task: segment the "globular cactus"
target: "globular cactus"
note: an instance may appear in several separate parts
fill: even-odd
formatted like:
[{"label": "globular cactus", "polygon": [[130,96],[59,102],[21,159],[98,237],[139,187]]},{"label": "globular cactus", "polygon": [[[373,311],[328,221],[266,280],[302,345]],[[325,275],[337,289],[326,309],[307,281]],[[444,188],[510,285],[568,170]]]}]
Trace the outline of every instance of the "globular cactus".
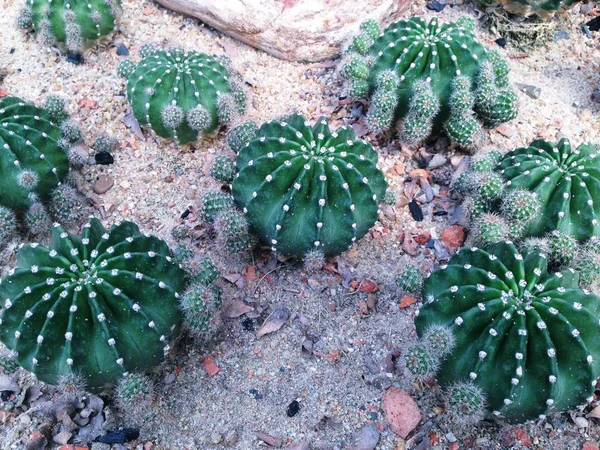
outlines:
[{"label": "globular cactus", "polygon": [[228,184],[232,183],[235,177],[236,173],[235,161],[231,158],[225,155],[221,155],[216,157],[211,168],[210,175],[217,180]]},{"label": "globular cactus", "polygon": [[198,283],[202,285],[207,286],[211,285],[220,275],[218,270],[210,258],[202,258],[199,262],[197,266],[193,270],[193,282]]},{"label": "globular cactus", "polygon": [[451,385],[444,394],[446,411],[456,424],[460,427],[470,426],[475,425],[484,418],[486,409],[486,398],[481,388],[477,385],[470,381],[458,382]]},{"label": "globular cactus", "polygon": [[524,236],[542,236],[548,232],[557,230],[574,237],[578,240],[586,240],[593,236],[600,236],[600,160],[597,147],[592,144],[582,144],[574,150],[568,139],[562,139],[555,145],[539,138],[527,147],[518,148],[504,155],[496,168],[506,181],[505,187],[508,191],[517,190],[524,190],[539,200],[539,211],[526,226],[524,232]]},{"label": "globular cactus", "polygon": [[231,150],[238,154],[240,150],[252,141],[256,136],[258,129],[257,125],[253,121],[249,121],[241,124],[230,130],[227,136],[227,143]]},{"label": "globular cactus", "polygon": [[425,303],[416,319],[417,334],[422,335],[432,325],[449,326],[455,335],[456,346],[442,364],[437,377],[442,386],[450,386],[456,382],[472,382],[479,386],[486,397],[489,410],[511,422],[528,420],[555,411],[568,410],[588,401],[593,392],[600,369],[600,298],[578,287],[578,274],[570,269],[561,273],[548,273],[546,257],[537,251],[520,253],[511,242],[501,242],[484,251],[480,249],[462,249],[451,258],[447,266],[433,273],[424,284]]},{"label": "globular cactus", "polygon": [[19,365],[14,355],[2,355],[0,358],[0,370],[5,374],[11,374],[15,372],[19,369]]},{"label": "globular cactus", "polygon": [[580,248],[570,266],[578,272],[580,276],[580,283],[583,287],[590,288],[597,288],[600,280],[600,239],[596,237],[593,237]]},{"label": "globular cactus", "polygon": [[60,375],[56,383],[57,391],[57,400],[63,402],[72,403],[77,402],[77,403],[81,402],[87,393],[87,387],[85,377],[80,373],[71,371]]},{"label": "globular cactus", "polygon": [[245,94],[237,74],[213,57],[206,54],[193,51],[186,52],[178,48],[170,50],[147,50],[138,65],[123,62],[118,71],[120,75],[128,79],[126,93],[136,119],[142,125],[149,125],[155,133],[164,138],[172,138],[182,144],[195,141],[202,135],[207,135],[217,130],[220,126],[229,124],[233,118],[245,112]]},{"label": "globular cactus", "polygon": [[57,188],[52,192],[50,204],[50,210],[59,222],[78,228],[79,228],[92,213],[91,207],[85,204],[85,199],[82,194],[78,192],[76,188],[67,184],[63,184]]},{"label": "globular cactus", "polygon": [[543,19],[549,19],[555,14],[563,12],[579,3],[582,0],[477,0],[477,3],[484,8],[492,8],[499,7],[511,14],[528,17],[531,16],[536,16]]},{"label": "globular cactus", "polygon": [[[6,208],[19,216],[23,216],[33,234],[42,234],[48,231],[51,220],[43,203],[50,201],[54,192],[66,178],[70,168],[69,153],[71,143],[74,137],[80,138],[80,134],[74,131],[72,123],[67,121],[68,116],[64,110],[64,101],[56,97],[49,97],[43,109],[15,97],[8,96],[0,99],[0,166],[1,170],[0,183],[0,207]],[[11,222],[10,217],[2,214],[5,221]],[[72,134],[65,138],[64,130]]]},{"label": "globular cactus", "polygon": [[178,334],[181,318],[177,299],[185,287],[185,272],[171,260],[167,244],[156,237],[142,235],[137,226],[130,222],[124,222],[106,231],[97,219],[90,219],[84,226],[82,236],[71,235],[57,224],[53,228],[50,248],[35,244],[23,246],[18,253],[17,266],[0,284],[0,296],[4,303],[0,318],[0,339],[8,348],[17,352],[19,364],[45,382],[56,383],[62,376],[74,373],[82,375],[89,390],[96,392],[115,383],[125,372],[144,371],[161,362],[165,352],[169,350],[168,340]]},{"label": "globular cactus", "polygon": [[250,249],[254,246],[254,241],[249,232],[249,225],[248,221],[242,212],[237,209],[232,207],[224,211],[215,217],[214,228],[217,234],[216,243],[221,249],[229,253],[239,253]]},{"label": "globular cactus", "polygon": [[319,250],[311,249],[304,254],[303,261],[303,265],[305,270],[310,273],[314,273],[320,270],[324,267],[325,263],[325,256],[323,252]]},{"label": "globular cactus", "polygon": [[17,221],[15,213],[11,210],[3,206],[0,206],[0,250],[8,243],[10,239],[16,231],[16,225]]},{"label": "globular cactus", "polygon": [[517,97],[508,85],[508,64],[496,53],[483,47],[475,38],[471,30],[473,22],[465,17],[454,23],[440,24],[436,17],[428,23],[420,16],[392,23],[381,35],[375,22],[366,22],[346,53],[341,73],[349,81],[349,94],[354,97],[370,97],[371,104],[367,117],[369,128],[375,132],[385,131],[401,120],[400,137],[408,143],[418,143],[433,135],[444,131],[462,147],[473,147],[476,143],[482,127],[494,127],[515,117]]},{"label": "globular cactus", "polygon": [[213,223],[217,215],[225,211],[234,207],[233,199],[231,195],[222,191],[212,191],[203,195],[200,207],[200,215],[203,220],[208,223]]},{"label": "globular cactus", "polygon": [[113,31],[121,14],[121,0],[26,0],[26,6],[20,13],[18,17],[18,27],[25,29],[33,27],[40,36],[42,43],[49,46],[62,45],[70,52],[79,52],[89,43],[97,40]]},{"label": "globular cactus", "polygon": [[417,267],[413,265],[405,265],[402,272],[396,279],[395,282],[398,287],[402,290],[411,293],[416,294],[421,292],[423,286],[424,280],[424,275],[421,270]]},{"label": "globular cactus", "polygon": [[550,250],[550,255],[551,261],[559,265],[563,266],[571,263],[578,253],[579,247],[577,240],[571,236],[556,230],[548,235],[548,239]]},{"label": "globular cactus", "polygon": [[128,373],[123,376],[116,385],[115,389],[116,397],[122,408],[129,408],[137,406],[142,401],[150,394],[150,381],[147,376],[142,373]]},{"label": "globular cactus", "polygon": [[371,145],[356,139],[352,127],[344,127],[332,132],[329,128],[328,121],[322,116],[313,127],[303,116],[293,115],[280,122],[274,121],[262,125],[253,140],[239,152],[236,162],[239,176],[232,183],[232,192],[237,205],[243,209],[254,231],[264,243],[271,246],[273,250],[286,255],[302,256],[311,249],[322,250],[325,255],[334,255],[345,251],[351,247],[352,243],[364,236],[377,219],[378,203],[383,197],[387,187],[383,173],[377,166],[377,154]]},{"label": "globular cactus", "polygon": [[221,304],[221,291],[216,286],[208,286],[196,284],[191,286],[183,295],[181,301],[181,309],[183,313],[185,321],[190,331],[195,335],[200,335],[209,330],[211,320]]},{"label": "globular cactus", "polygon": [[493,213],[483,213],[475,219],[473,232],[475,244],[482,247],[486,247],[500,241],[509,239],[511,231],[508,222],[502,217]]},{"label": "globular cactus", "polygon": [[405,354],[403,356],[404,363],[406,368],[411,375],[415,379],[419,381],[423,381],[434,377],[439,369],[441,359],[436,353],[431,351],[431,349],[428,345],[419,342],[408,347]]}]

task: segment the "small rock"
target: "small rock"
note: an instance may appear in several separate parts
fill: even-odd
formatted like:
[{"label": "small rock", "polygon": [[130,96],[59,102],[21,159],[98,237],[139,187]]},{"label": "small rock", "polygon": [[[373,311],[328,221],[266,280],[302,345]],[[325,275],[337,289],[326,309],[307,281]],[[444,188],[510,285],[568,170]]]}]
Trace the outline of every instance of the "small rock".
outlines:
[{"label": "small rock", "polygon": [[129,51],[126,46],[122,43],[119,43],[117,47],[117,55],[122,56],[127,56],[129,55]]},{"label": "small rock", "polygon": [[[590,31],[600,31],[600,16],[597,17],[591,20],[586,24]],[[589,4],[592,5],[591,1]]]},{"label": "small rock", "polygon": [[274,437],[267,434],[263,432],[259,432],[256,434],[257,438],[266,443],[266,444],[276,448],[280,448],[282,446],[283,442],[281,438]]},{"label": "small rock", "polygon": [[26,450],[45,450],[48,444],[48,441],[45,435],[39,430],[35,430],[32,434],[31,438],[27,444]]},{"label": "small rock", "polygon": [[108,152],[104,151],[102,151],[95,154],[94,158],[96,163],[102,165],[109,165],[114,163],[114,159],[112,155]]},{"label": "small rock", "polygon": [[528,85],[524,84],[516,83],[517,88],[533,99],[539,99],[541,94],[541,88],[538,87],[533,85]]},{"label": "small rock", "polygon": [[424,217],[423,212],[421,208],[418,203],[414,200],[413,200],[408,204],[411,215],[415,221],[422,221]]},{"label": "small rock", "polygon": [[433,156],[428,165],[428,169],[432,170],[440,167],[446,164],[447,160],[446,156],[443,155],[439,153]]},{"label": "small rock", "polygon": [[105,435],[98,438],[97,441],[102,443],[111,444],[121,444],[135,440],[139,437],[139,430],[131,428],[124,428],[121,430],[113,431],[108,433]]},{"label": "small rock", "polygon": [[600,450],[597,443],[591,442],[585,442],[583,445],[582,450]]},{"label": "small rock", "polygon": [[561,40],[569,40],[570,38],[569,32],[566,30],[558,30],[554,35],[554,42],[557,42]]},{"label": "small rock", "polygon": [[222,435],[216,432],[213,432],[210,437],[212,443],[216,445],[220,443],[222,440]]},{"label": "small rock", "polygon": [[[64,431],[57,434],[52,438],[53,442],[63,445],[66,445],[73,435],[73,433],[66,431]],[[100,445],[107,446],[109,450],[110,450],[110,446],[107,444],[98,444]],[[92,450],[102,450],[102,448],[95,449],[93,445],[92,446]],[[104,450],[107,450],[105,446]]]},{"label": "small rock", "polygon": [[426,8],[433,11],[437,12],[441,12],[444,8],[446,5],[442,3],[435,1],[431,2],[429,2],[426,4]]},{"label": "small rock", "polygon": [[502,124],[496,128],[496,131],[506,138],[511,138],[515,135],[516,131],[514,127],[511,126],[506,123]]},{"label": "small rock", "polygon": [[92,443],[91,450],[109,450],[111,449],[111,445],[109,444],[97,442],[93,442],[95,443]]},{"label": "small rock", "polygon": [[96,180],[93,186],[93,191],[97,194],[104,194],[114,186],[114,182],[113,178],[108,175],[101,174]]},{"label": "small rock", "polygon": [[393,433],[400,435],[404,440],[410,434],[419,423],[421,419],[421,414],[417,403],[412,399],[408,393],[395,387],[391,387],[383,393],[382,397],[383,409],[385,413],[386,420]]},{"label": "small rock", "polygon": [[444,243],[449,250],[454,251],[458,250],[459,246],[460,248],[464,242],[465,238],[465,232],[463,227],[459,225],[453,225],[443,230],[440,236],[441,241]]},{"label": "small rock", "polygon": [[497,39],[496,38],[495,43],[498,45],[502,48],[506,48],[505,47],[507,43],[506,39],[503,37],[501,37]]},{"label": "small rock", "polygon": [[84,63],[84,59],[82,55],[78,53],[68,53],[66,56],[67,61],[71,63],[76,65],[80,65]]},{"label": "small rock", "polygon": [[582,417],[576,417],[574,420],[575,425],[579,428],[582,429],[584,429],[588,427],[588,420]]},{"label": "small rock", "polygon": [[289,450],[310,450],[310,444],[307,442],[302,442],[294,444],[293,444],[285,449]]},{"label": "small rock", "polygon": [[380,433],[377,428],[376,424],[368,424],[362,428],[355,445],[351,450],[374,450],[379,442],[380,437]]},{"label": "small rock", "polygon": [[592,98],[595,102],[600,103],[600,85],[593,90],[592,94]]},{"label": "small rock", "polygon": [[208,376],[211,377],[215,376],[216,374],[220,372],[220,369],[214,360],[212,356],[213,355],[209,355],[205,357],[204,357],[201,361],[205,370],[206,370]]},{"label": "small rock", "polygon": [[402,250],[406,253],[412,256],[416,256],[419,252],[420,247],[413,237],[409,236],[406,236],[403,242],[402,246]]},{"label": "small rock", "polygon": [[288,406],[286,413],[288,417],[293,417],[298,413],[300,409],[300,405],[298,401],[297,400],[293,400]]}]

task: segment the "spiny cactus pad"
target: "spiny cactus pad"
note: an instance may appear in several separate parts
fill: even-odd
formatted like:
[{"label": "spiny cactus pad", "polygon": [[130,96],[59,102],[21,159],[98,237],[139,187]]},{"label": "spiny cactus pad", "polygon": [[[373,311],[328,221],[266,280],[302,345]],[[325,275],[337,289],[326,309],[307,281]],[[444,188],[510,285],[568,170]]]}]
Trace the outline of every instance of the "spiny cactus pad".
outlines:
[{"label": "spiny cactus pad", "polygon": [[343,127],[333,132],[329,128],[328,121],[322,117],[312,127],[303,116],[293,115],[280,122],[274,121],[262,125],[254,139],[240,151],[236,162],[239,175],[233,182],[232,191],[235,201],[246,212],[249,222],[262,241],[272,246],[273,251],[301,257],[311,249],[321,249],[325,255],[335,255],[347,250],[354,241],[364,236],[377,219],[378,203],[383,197],[387,186],[382,171],[376,167],[377,154],[371,145],[356,139],[352,127]]},{"label": "spiny cactus pad", "polygon": [[84,226],[81,237],[72,235],[56,224],[53,229],[50,248],[35,244],[23,246],[18,253],[17,268],[0,282],[0,297],[4,303],[1,315],[0,339],[8,348],[17,352],[19,364],[45,382],[56,383],[62,374],[82,373],[89,389],[96,391],[113,384],[126,372],[146,370],[161,362],[168,347],[167,341],[179,333],[181,317],[177,299],[184,287],[185,272],[171,260],[166,243],[155,237],[142,235],[135,224],[126,221],[106,231],[97,219],[90,219]]},{"label": "spiny cactus pad", "polygon": [[[109,34],[116,26],[120,12],[121,0],[26,0],[26,7],[19,17],[19,27],[28,29],[31,24],[40,35],[42,42],[46,45],[64,44],[67,50],[75,52],[82,50],[87,42],[94,41]],[[30,17],[29,21],[20,19]]]},{"label": "spiny cactus pad", "polygon": [[485,49],[475,38],[471,30],[472,25],[466,17],[455,23],[440,24],[436,17],[428,23],[419,16],[393,23],[379,36],[376,23],[366,28],[356,37],[346,56],[346,62],[342,69],[342,75],[348,79],[350,94],[355,97],[371,96],[371,105],[367,117],[370,128],[375,132],[381,132],[394,126],[398,120],[402,121],[400,133],[402,139],[410,143],[417,143],[444,130],[461,146],[470,147],[475,145],[481,126],[494,127],[515,117],[517,97],[508,85],[509,64],[493,51]]},{"label": "spiny cactus pad", "polygon": [[484,7],[493,7],[500,6],[509,13],[521,16],[538,16],[544,19],[549,19],[553,14],[562,12],[572,7],[581,0],[478,0],[477,3]]},{"label": "spiny cactus pad", "polygon": [[522,189],[534,194],[540,201],[539,212],[527,226],[524,232],[525,236],[540,236],[555,230],[574,236],[578,240],[585,240],[593,236],[600,236],[600,160],[597,147],[592,144],[582,144],[574,150],[568,139],[562,139],[555,145],[539,138],[527,147],[518,148],[506,154],[499,162],[498,169],[505,180],[507,190]]},{"label": "spiny cactus pad", "polygon": [[36,201],[49,199],[52,191],[62,182],[69,170],[69,162],[65,150],[61,148],[62,132],[58,125],[53,122],[46,110],[25,102],[17,97],[8,96],[0,99],[0,205],[19,212],[24,212]]},{"label": "spiny cactus pad", "polygon": [[149,125],[159,136],[175,139],[182,144],[198,140],[199,134],[205,135],[214,131],[221,125],[227,125],[235,115],[245,112],[245,94],[238,80],[239,76],[231,71],[215,58],[206,54],[193,51],[188,52],[178,49],[152,51],[131,71],[120,67],[120,73],[128,76],[127,95],[135,116],[141,125]]},{"label": "spiny cactus pad", "polygon": [[512,422],[528,420],[550,412],[567,410],[586,402],[593,392],[597,377],[600,373],[600,298],[578,287],[578,274],[570,269],[562,273],[548,273],[546,257],[538,252],[520,254],[511,242],[501,242],[489,248],[487,252],[480,249],[462,249],[450,259],[448,266],[433,273],[425,282],[424,291],[425,304],[421,309],[416,320],[417,331],[421,336],[431,325],[445,325],[451,327],[456,339],[456,347],[442,364],[438,377],[442,385],[471,380],[481,387],[486,396],[490,410]]}]

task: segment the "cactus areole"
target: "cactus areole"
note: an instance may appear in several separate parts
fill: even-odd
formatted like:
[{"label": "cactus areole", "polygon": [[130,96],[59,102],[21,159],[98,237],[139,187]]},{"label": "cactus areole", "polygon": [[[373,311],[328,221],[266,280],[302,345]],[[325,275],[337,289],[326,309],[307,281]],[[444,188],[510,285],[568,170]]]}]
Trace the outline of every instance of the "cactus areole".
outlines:
[{"label": "cactus areole", "polygon": [[328,255],[339,254],[349,249],[354,241],[364,236],[377,219],[378,202],[383,199],[387,186],[382,171],[377,168],[377,154],[370,144],[357,140],[352,127],[343,127],[333,132],[329,128],[328,121],[322,117],[312,127],[303,116],[293,115],[280,122],[275,121],[264,124],[258,131],[255,139],[240,150],[237,159],[238,175],[232,186],[232,193],[239,207],[243,209],[256,234],[275,251],[289,255],[302,256],[309,250],[317,249]]},{"label": "cactus areole", "polygon": [[34,105],[26,103],[17,97],[8,96],[0,99],[0,205],[19,212],[27,210],[35,201],[48,199],[55,188],[60,184],[69,171],[69,162],[65,150],[60,147],[62,133],[58,125],[52,122],[47,111]]},{"label": "cactus areole", "polygon": [[548,232],[557,230],[581,240],[585,240],[593,236],[600,236],[600,159],[597,146],[590,144],[583,144],[576,148],[572,147],[568,139],[562,139],[556,144],[540,139],[531,143],[528,147],[518,148],[504,155],[497,167],[505,181],[508,190],[523,189],[528,191],[539,199],[541,207],[540,212],[528,225],[525,231],[525,236],[541,236]]},{"label": "cactus areole", "polygon": [[424,304],[416,320],[417,332],[421,335],[432,325],[445,325],[451,327],[456,339],[456,347],[443,363],[437,377],[442,385],[471,380],[481,387],[486,395],[488,407],[493,413],[511,422],[519,422],[570,409],[583,404],[591,399],[600,369],[600,298],[578,287],[578,274],[570,269],[561,273],[549,273],[545,256],[537,251],[520,253],[511,242],[501,242],[484,251],[480,249],[463,249],[451,258],[447,266],[435,272],[426,280],[424,288]]},{"label": "cactus areole", "polygon": [[130,222],[124,222],[106,231],[97,219],[91,219],[85,224],[81,237],[72,235],[56,224],[53,230],[50,248],[35,244],[22,246],[18,254],[17,267],[0,282],[0,297],[2,301],[2,311],[0,315],[0,340],[10,349],[16,352],[19,364],[45,382],[54,383],[63,375],[74,373],[81,374],[86,380],[87,389],[97,391],[114,384],[127,372],[143,371],[160,363],[168,349],[168,340],[179,333],[181,317],[177,299],[185,287],[185,272],[171,260],[166,243],[155,237],[142,235],[137,226]]}]

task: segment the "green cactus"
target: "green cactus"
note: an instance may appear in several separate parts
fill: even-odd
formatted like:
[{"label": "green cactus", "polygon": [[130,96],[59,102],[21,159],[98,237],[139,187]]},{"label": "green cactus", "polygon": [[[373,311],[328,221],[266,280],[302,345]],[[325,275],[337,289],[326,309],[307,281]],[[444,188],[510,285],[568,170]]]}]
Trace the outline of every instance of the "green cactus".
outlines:
[{"label": "green cactus", "polygon": [[106,152],[111,153],[118,149],[119,141],[111,135],[103,134],[98,137],[92,146],[93,150],[98,153],[102,152]]},{"label": "green cactus", "polygon": [[92,208],[85,204],[85,198],[74,187],[67,184],[63,184],[57,188],[52,192],[50,204],[50,211],[56,218],[59,222],[76,228],[79,228],[92,213]]},{"label": "green cactus", "polygon": [[383,173],[377,167],[377,154],[370,144],[356,140],[352,127],[343,127],[333,132],[329,128],[327,119],[321,117],[312,128],[303,116],[293,115],[280,122],[270,122],[262,125],[253,141],[239,152],[236,163],[239,175],[233,182],[232,191],[236,203],[244,210],[253,229],[263,242],[282,254],[300,256],[312,249],[322,250],[325,255],[335,255],[347,250],[353,242],[365,235],[377,219],[378,203],[384,196],[387,186]]},{"label": "green cactus", "polygon": [[501,7],[508,13],[526,17],[531,16],[537,16],[543,19],[549,19],[555,14],[563,12],[579,3],[582,0],[479,0],[475,1],[482,7],[487,8]]},{"label": "green cactus", "polygon": [[5,246],[16,231],[16,225],[17,221],[15,213],[11,210],[5,207],[0,205],[0,250]]},{"label": "green cactus", "polygon": [[188,227],[184,224],[180,224],[175,226],[171,229],[171,235],[176,241],[180,241],[188,237],[189,231]]},{"label": "green cactus", "polygon": [[505,180],[507,190],[527,190],[531,196],[539,198],[539,211],[524,230],[525,236],[542,236],[548,232],[557,230],[574,237],[578,240],[586,240],[593,236],[600,236],[600,200],[600,160],[597,148],[591,144],[583,144],[573,150],[568,139],[561,139],[556,145],[540,139],[533,142],[527,148],[518,148],[504,155],[497,168]]},{"label": "green cactus", "polygon": [[205,286],[211,285],[220,275],[218,270],[210,258],[204,258],[199,261],[197,266],[194,270],[193,282],[201,284]]},{"label": "green cactus", "polygon": [[115,391],[118,401],[122,407],[133,407],[135,406],[150,393],[150,381],[147,376],[142,373],[128,373],[121,378],[116,386]]},{"label": "green cactus", "polygon": [[42,108],[24,102],[18,98],[8,96],[0,99],[0,146],[3,150],[0,154],[0,205],[17,212],[24,212],[36,202],[49,199],[53,190],[63,181],[69,170],[69,162],[65,150],[61,148],[62,130],[51,120],[51,116],[61,116],[56,109],[51,114]]},{"label": "green cactus", "polygon": [[319,271],[324,267],[325,263],[325,255],[321,250],[311,249],[304,254],[303,259],[303,265],[305,270],[310,273],[315,273]]},{"label": "green cactus", "polygon": [[11,374],[17,371],[20,367],[14,355],[2,355],[0,358],[0,367],[1,371],[5,374]]},{"label": "green cactus", "polygon": [[217,180],[228,184],[232,183],[235,177],[236,173],[235,161],[231,158],[225,155],[221,155],[216,157],[211,168],[210,175]]},{"label": "green cactus", "polygon": [[1,314],[0,339],[8,348],[17,352],[19,364],[45,382],[56,383],[60,377],[72,373],[81,374],[90,390],[96,392],[114,383],[126,372],[145,370],[161,362],[168,347],[167,341],[178,334],[181,317],[176,298],[185,287],[185,272],[171,261],[167,244],[157,238],[143,236],[135,224],[126,221],[106,231],[97,219],[91,219],[84,226],[82,236],[71,235],[56,223],[52,232],[52,241],[49,248],[35,244],[23,246],[18,253],[17,268],[0,282],[0,298],[5,300]]},{"label": "green cactus", "polygon": [[440,358],[435,352],[431,351],[431,348],[423,343],[417,343],[408,347],[403,357],[406,368],[415,379],[419,381],[423,381],[431,378],[435,376],[439,368],[440,362]]},{"label": "green cactus", "polygon": [[475,222],[474,233],[475,243],[479,246],[486,247],[500,241],[508,239],[510,237],[511,231],[509,225],[503,217],[493,213],[484,213],[476,218]]},{"label": "green cactus", "polygon": [[429,349],[440,361],[448,356],[454,348],[456,344],[456,340],[452,331],[449,327],[442,325],[432,325],[423,332],[422,341]]},{"label": "green cactus", "polygon": [[580,275],[580,284],[587,288],[597,287],[598,283],[600,280],[600,239],[596,237],[593,237],[581,247],[580,251],[578,251],[571,265]]},{"label": "green cactus", "polygon": [[231,150],[238,154],[240,150],[252,141],[255,137],[258,129],[255,123],[251,121],[249,121],[241,124],[230,130],[227,136],[227,143]]},{"label": "green cactus", "polygon": [[401,120],[400,137],[408,143],[418,143],[433,135],[444,131],[462,147],[473,147],[476,143],[482,127],[494,127],[515,117],[517,97],[508,86],[508,65],[496,52],[484,48],[475,38],[471,30],[473,26],[472,20],[463,18],[456,23],[440,24],[436,17],[428,23],[420,16],[392,23],[380,36],[376,22],[369,22],[363,27],[346,54],[341,73],[348,81],[350,95],[354,97],[370,97],[371,106],[367,116],[368,126],[375,132],[385,131]]},{"label": "green cactus", "polygon": [[413,294],[417,294],[421,292],[425,278],[421,270],[417,267],[413,265],[405,265],[402,272],[396,279],[395,282],[398,287],[402,290]]},{"label": "green cactus", "polygon": [[216,216],[225,211],[234,207],[233,199],[230,194],[220,191],[212,191],[203,195],[200,208],[200,215],[203,220],[208,223],[213,223]]},{"label": "green cactus", "polygon": [[550,249],[550,255],[551,261],[559,265],[566,265],[572,262],[577,255],[579,250],[579,246],[577,240],[571,236],[556,230],[548,236],[548,240]]},{"label": "green cactus", "polygon": [[161,50],[145,53],[146,55],[133,70],[131,64],[120,66],[118,72],[128,78],[127,87],[127,96],[136,119],[142,125],[149,125],[159,137],[172,138],[182,144],[197,141],[200,135],[207,135],[215,131],[222,125],[228,125],[234,116],[245,113],[245,95],[237,74],[230,71],[214,57],[193,51],[187,53],[177,48],[165,51]]},{"label": "green cactus", "polygon": [[216,243],[225,251],[231,253],[238,253],[248,250],[253,247],[254,243],[249,233],[249,224],[243,213],[236,208],[232,207],[224,211],[215,217],[214,228],[217,234]]},{"label": "green cactus", "polygon": [[19,13],[18,24],[20,28],[28,28],[32,26],[39,35],[44,45],[63,45],[68,51],[75,52],[81,51],[85,45],[97,40],[113,31],[117,24],[118,19],[121,13],[121,0],[26,0],[26,7]]},{"label": "green cactus", "polygon": [[192,333],[196,335],[200,335],[208,330],[210,325],[210,321],[221,304],[221,293],[218,287],[210,286],[206,286],[198,284],[191,286],[184,294],[181,301],[181,306],[186,324]]},{"label": "green cactus", "polygon": [[453,419],[456,424],[460,427],[475,425],[484,418],[486,407],[486,398],[481,388],[471,381],[455,383],[448,388],[444,395],[446,410]]},{"label": "green cactus", "polygon": [[438,377],[442,387],[471,380],[481,388],[487,398],[489,410],[511,422],[528,420],[550,412],[567,410],[587,401],[593,392],[600,369],[600,342],[597,338],[600,328],[600,298],[578,287],[578,274],[571,270],[552,274],[548,272],[546,258],[538,252],[520,253],[512,243],[502,241],[485,251],[480,249],[462,249],[451,258],[447,266],[433,273],[426,281],[424,287],[424,304],[416,320],[417,334],[422,335],[431,325],[445,325],[451,328],[455,336],[456,346],[450,355],[442,364]]}]

